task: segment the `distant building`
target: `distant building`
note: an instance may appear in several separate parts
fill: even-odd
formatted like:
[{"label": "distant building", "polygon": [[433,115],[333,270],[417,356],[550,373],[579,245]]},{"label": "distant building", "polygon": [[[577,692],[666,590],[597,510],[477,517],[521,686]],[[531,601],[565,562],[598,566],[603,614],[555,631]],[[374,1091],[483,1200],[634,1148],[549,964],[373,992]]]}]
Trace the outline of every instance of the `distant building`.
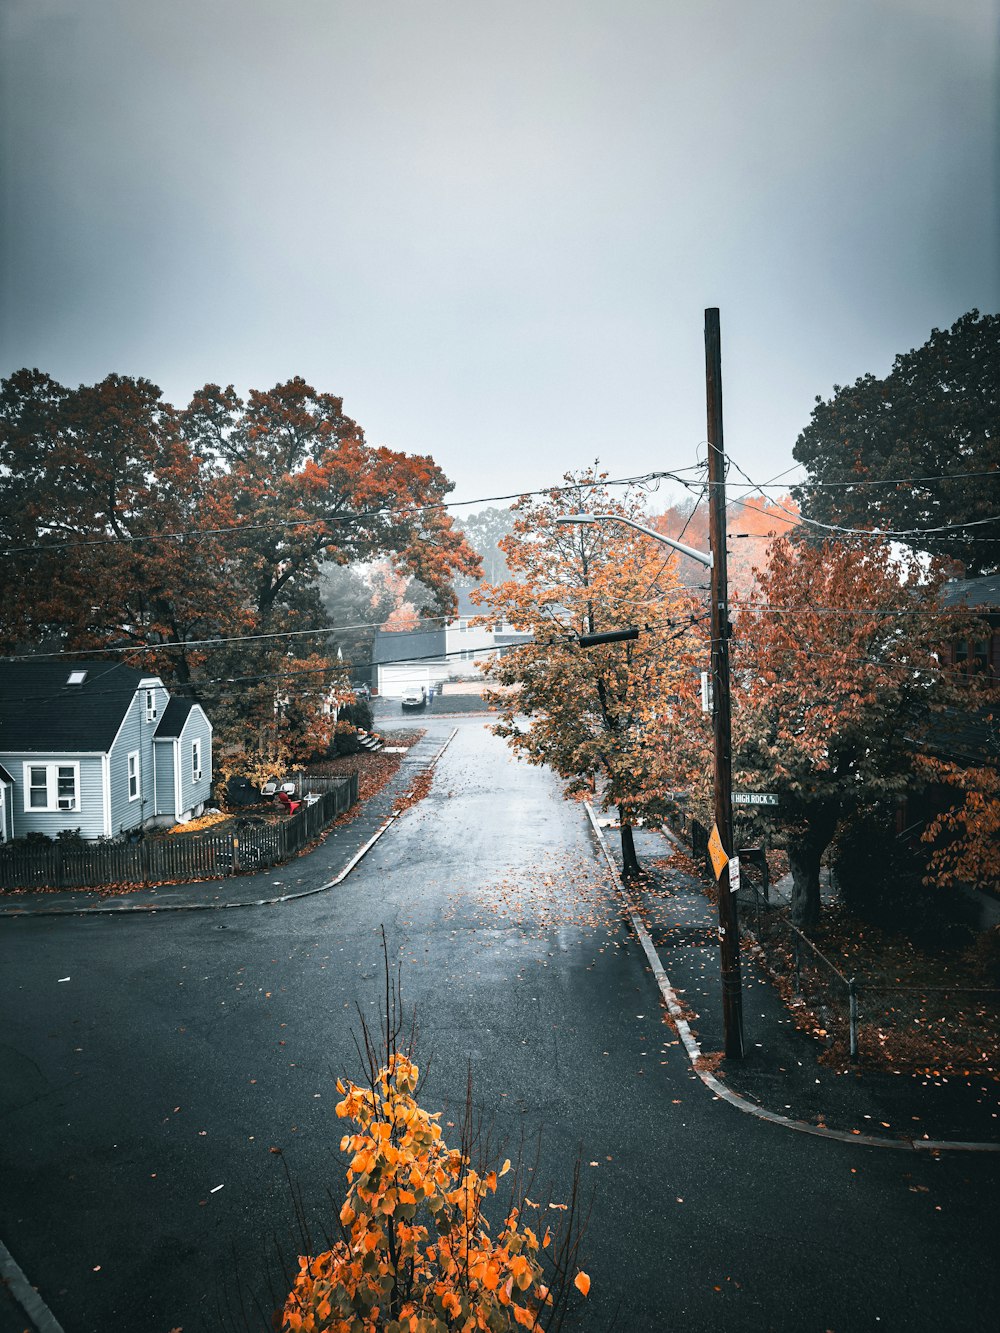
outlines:
[{"label": "distant building", "polygon": [[471,623],[480,612],[470,604],[460,602],[460,611],[466,612],[443,625],[404,631],[377,630],[374,647],[373,685],[383,697],[400,698],[407,686],[422,686],[428,692],[449,681],[481,678],[477,663],[488,661],[506,646],[530,641],[531,635],[517,630],[510,624],[499,624],[495,630]]}]

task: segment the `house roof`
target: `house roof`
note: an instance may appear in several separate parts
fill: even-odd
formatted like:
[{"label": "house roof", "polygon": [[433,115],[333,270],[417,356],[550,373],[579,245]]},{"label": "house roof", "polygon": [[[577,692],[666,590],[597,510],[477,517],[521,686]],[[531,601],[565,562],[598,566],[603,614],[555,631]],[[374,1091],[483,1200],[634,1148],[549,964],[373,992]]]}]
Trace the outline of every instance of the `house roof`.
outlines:
[{"label": "house roof", "polygon": [[1000,608],[1000,574],[996,574],[969,579],[952,580],[943,585],[941,592],[942,603],[952,606],[961,605],[971,608],[983,607]]},{"label": "house roof", "polygon": [[170,699],[154,734],[154,740],[172,739],[180,736],[184,726],[194,706],[193,700],[187,699],[175,698]]},{"label": "house roof", "polygon": [[13,784],[14,780],[4,767],[0,764],[0,783]]},{"label": "house roof", "polygon": [[[79,661],[0,661],[0,752],[107,752],[112,744],[140,682],[151,679],[147,673],[106,661]],[[69,684],[71,674],[83,677],[81,683]]]},{"label": "house roof", "polygon": [[963,709],[948,708],[933,718],[921,748],[942,758],[956,762],[962,767],[985,767],[1000,768],[1000,719],[989,705],[977,708]]},{"label": "house roof", "polygon": [[377,666],[389,663],[428,660],[444,655],[446,646],[445,629],[441,627],[422,630],[398,631],[377,630],[373,657]]}]

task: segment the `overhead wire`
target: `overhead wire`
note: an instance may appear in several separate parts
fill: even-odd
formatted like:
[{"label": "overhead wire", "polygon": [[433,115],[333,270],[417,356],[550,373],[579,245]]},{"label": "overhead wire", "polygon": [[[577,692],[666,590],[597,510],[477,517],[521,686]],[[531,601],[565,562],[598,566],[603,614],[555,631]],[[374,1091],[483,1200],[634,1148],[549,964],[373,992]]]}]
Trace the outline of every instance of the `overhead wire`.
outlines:
[{"label": "overhead wire", "polygon": [[[780,653],[793,653],[826,660],[834,660],[848,664],[876,666],[886,670],[924,671],[942,674],[950,674],[967,678],[968,674],[964,668],[943,663],[938,663],[895,660],[884,657],[872,657],[848,656],[842,653],[825,652],[799,644],[789,642],[781,646]],[[743,636],[736,634],[729,639],[731,644],[737,646],[746,645],[749,641]]]},{"label": "overhead wire", "polygon": [[[505,652],[524,645],[555,646],[560,642],[570,644],[577,642],[577,631],[566,631],[562,636],[548,640],[525,639],[514,643],[464,647],[398,658],[381,659],[362,662],[339,662],[310,667],[292,667],[283,671],[250,672],[244,675],[210,677],[188,682],[171,682],[169,689],[179,694],[186,690],[203,690],[209,686],[248,683],[264,684],[270,681],[288,680],[316,675],[332,677],[394,664],[401,661],[412,662],[434,661],[474,653]],[[640,628],[647,631],[681,626],[681,632],[707,618],[703,615],[676,619],[667,619],[644,624]],[[4,704],[34,702],[52,699],[52,691],[41,694],[4,694]],[[120,693],[118,689],[94,690],[89,688],[80,697],[90,698]],[[43,665],[51,664],[42,654],[18,661],[36,661]],[[137,654],[152,651],[144,646],[121,650]],[[126,663],[109,663],[103,676]],[[66,685],[67,695],[81,687]],[[439,631],[411,631],[416,634],[443,633]],[[155,671],[148,671],[147,676],[160,678]],[[92,649],[91,656],[104,650]]]},{"label": "overhead wire", "polygon": [[[922,528],[900,529],[866,528],[856,528],[840,525],[824,523],[800,514],[794,515],[782,505],[771,502],[794,522],[825,531],[842,533],[853,536],[872,537],[880,540],[889,537],[916,536],[932,536],[939,533],[957,531],[986,524],[1000,522],[1000,514],[981,519],[969,520],[965,522]],[[762,490],[757,484],[736,461],[730,458],[733,466],[754,490]]]},{"label": "overhead wire", "polygon": [[[459,501],[442,501],[429,504],[375,509],[345,513],[337,513],[318,518],[292,518],[257,524],[243,523],[211,528],[193,528],[147,534],[130,534],[99,538],[50,541],[0,548],[0,554],[9,555],[77,548],[87,548],[183,539],[187,537],[202,538],[251,532],[334,525],[374,518],[404,518],[432,512],[504,501],[515,501],[529,496],[548,495],[586,488],[587,482],[577,482]],[[604,486],[640,486],[655,479],[672,479],[683,485],[685,480],[678,473],[691,469],[679,469],[675,472],[663,471],[622,478],[600,479],[597,484]]]}]

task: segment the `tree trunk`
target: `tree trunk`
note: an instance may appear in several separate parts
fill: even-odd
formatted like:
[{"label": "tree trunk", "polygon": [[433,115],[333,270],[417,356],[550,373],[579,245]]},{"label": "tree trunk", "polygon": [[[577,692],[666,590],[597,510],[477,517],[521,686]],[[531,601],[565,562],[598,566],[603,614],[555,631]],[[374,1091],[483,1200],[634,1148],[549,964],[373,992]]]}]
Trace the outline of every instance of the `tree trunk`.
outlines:
[{"label": "tree trunk", "polygon": [[793,878],[791,902],[791,918],[794,925],[807,932],[818,924],[820,913],[820,875],[821,859],[834,834],[837,823],[837,813],[832,811],[822,811],[813,816],[802,833],[790,835],[788,842],[789,867]]},{"label": "tree trunk", "polygon": [[814,841],[806,837],[789,841],[788,848],[789,866],[792,874],[791,915],[792,922],[800,929],[807,932],[817,925],[820,912],[820,861],[823,849]]},{"label": "tree trunk", "polygon": [[623,866],[622,879],[631,880],[639,877],[642,873],[635,851],[632,827],[620,814],[620,832]]}]

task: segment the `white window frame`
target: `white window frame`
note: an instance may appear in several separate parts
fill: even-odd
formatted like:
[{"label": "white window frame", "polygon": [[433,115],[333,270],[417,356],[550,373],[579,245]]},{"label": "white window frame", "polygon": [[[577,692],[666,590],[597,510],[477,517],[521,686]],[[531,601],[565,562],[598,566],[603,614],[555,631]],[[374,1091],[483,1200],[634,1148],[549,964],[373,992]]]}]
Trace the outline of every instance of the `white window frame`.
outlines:
[{"label": "white window frame", "polygon": [[[81,807],[80,794],[80,765],[78,761],[62,760],[45,761],[23,761],[23,776],[24,790],[23,794],[24,810],[26,814],[79,812]],[[32,770],[45,770],[46,805],[42,806],[31,804],[32,782]],[[60,769],[72,771],[73,791],[72,798],[60,797],[59,790]],[[63,804],[68,799],[71,803]]]},{"label": "white window frame", "polygon": [[140,785],[139,750],[127,753],[127,770],[128,798],[130,802],[138,800],[140,796]]},{"label": "white window frame", "polygon": [[157,719],[158,713],[156,695],[156,691],[152,688],[147,688],[145,694],[145,709],[146,721],[151,723]]},{"label": "white window frame", "polygon": [[191,755],[192,757],[192,783],[200,782],[202,778],[202,750],[200,738],[194,738],[191,743],[192,747]]}]

